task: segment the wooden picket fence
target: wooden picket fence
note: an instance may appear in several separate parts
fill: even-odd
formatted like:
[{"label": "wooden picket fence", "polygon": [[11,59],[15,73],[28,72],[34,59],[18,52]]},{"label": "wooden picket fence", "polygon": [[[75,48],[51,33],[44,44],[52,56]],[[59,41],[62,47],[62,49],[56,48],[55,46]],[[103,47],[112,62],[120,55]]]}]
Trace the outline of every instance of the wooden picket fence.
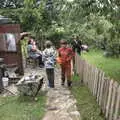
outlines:
[{"label": "wooden picket fence", "polygon": [[105,116],[106,120],[120,120],[120,86],[116,81],[112,80],[105,76],[104,72],[100,70],[94,66],[90,65],[89,63],[84,60],[80,58],[80,56],[76,54],[75,59],[75,64],[76,72],[80,77],[82,81],[90,90],[94,97],[95,95],[96,99],[96,100],[100,107],[102,112]]}]

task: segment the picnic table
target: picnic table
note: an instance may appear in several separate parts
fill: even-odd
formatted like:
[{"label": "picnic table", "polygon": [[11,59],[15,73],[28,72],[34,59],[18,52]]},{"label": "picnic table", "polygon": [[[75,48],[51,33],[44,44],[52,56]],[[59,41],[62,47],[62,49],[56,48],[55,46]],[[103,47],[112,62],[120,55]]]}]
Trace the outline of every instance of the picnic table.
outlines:
[{"label": "picnic table", "polygon": [[18,90],[20,94],[20,95],[24,95],[29,96],[36,97],[38,93],[41,88],[43,83],[44,77],[40,75],[27,75],[29,76],[23,77],[21,78],[16,85]]}]

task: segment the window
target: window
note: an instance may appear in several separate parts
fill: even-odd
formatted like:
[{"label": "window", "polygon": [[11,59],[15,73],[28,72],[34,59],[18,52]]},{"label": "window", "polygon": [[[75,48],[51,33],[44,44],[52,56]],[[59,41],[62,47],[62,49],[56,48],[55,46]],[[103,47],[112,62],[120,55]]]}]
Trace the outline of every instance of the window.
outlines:
[{"label": "window", "polygon": [[0,36],[0,49],[1,51],[5,51],[16,52],[16,39],[15,34],[11,33],[1,33]]}]

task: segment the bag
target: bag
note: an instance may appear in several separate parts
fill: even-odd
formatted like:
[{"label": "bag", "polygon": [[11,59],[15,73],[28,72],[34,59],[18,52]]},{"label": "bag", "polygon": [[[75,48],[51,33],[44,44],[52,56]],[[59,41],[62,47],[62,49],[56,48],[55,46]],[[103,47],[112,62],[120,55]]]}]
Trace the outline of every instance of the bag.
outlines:
[{"label": "bag", "polygon": [[56,60],[56,61],[58,64],[62,64],[62,62],[61,57],[57,57]]}]

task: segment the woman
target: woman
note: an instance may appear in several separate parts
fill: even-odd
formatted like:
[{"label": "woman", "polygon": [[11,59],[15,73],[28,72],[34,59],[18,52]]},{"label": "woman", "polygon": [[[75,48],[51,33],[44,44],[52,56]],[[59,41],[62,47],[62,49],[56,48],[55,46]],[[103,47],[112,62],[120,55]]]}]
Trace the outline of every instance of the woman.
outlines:
[{"label": "woman", "polygon": [[58,51],[59,56],[61,60],[61,77],[62,81],[61,85],[64,85],[65,81],[65,78],[67,78],[67,83],[68,87],[71,87],[72,82],[71,79],[71,61],[74,55],[74,54],[73,50],[69,47],[67,45],[67,41],[63,40],[60,41],[61,46]]},{"label": "woman", "polygon": [[35,59],[39,59],[39,66],[42,67],[43,67],[42,56],[41,52],[38,50],[35,44],[35,41],[32,39],[31,38],[28,42],[27,50],[28,52],[28,56],[31,58]]}]

